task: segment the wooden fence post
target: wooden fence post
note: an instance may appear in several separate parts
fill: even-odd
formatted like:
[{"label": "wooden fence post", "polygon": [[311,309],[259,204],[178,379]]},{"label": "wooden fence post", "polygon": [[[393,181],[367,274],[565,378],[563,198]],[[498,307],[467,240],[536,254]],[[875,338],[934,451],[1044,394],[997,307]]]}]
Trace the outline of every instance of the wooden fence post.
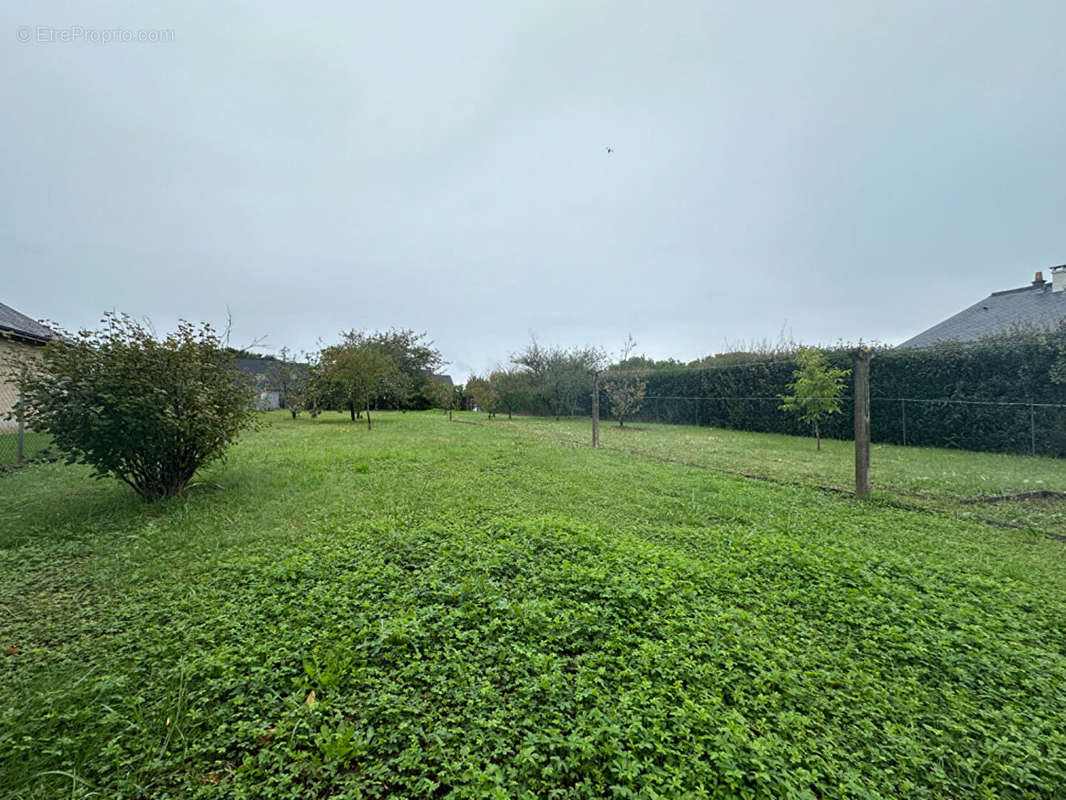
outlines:
[{"label": "wooden fence post", "polygon": [[592,448],[599,448],[599,394],[598,373],[594,375],[592,399]]},{"label": "wooden fence post", "polygon": [[23,420],[18,420],[17,437],[17,463],[21,463],[24,459],[24,436],[25,428]]},{"label": "wooden fence post", "polygon": [[855,497],[859,500],[868,500],[871,487],[870,476],[870,363],[872,352],[866,348],[861,348],[855,351],[854,375],[854,431],[855,453]]},{"label": "wooden fence post", "polygon": [[1032,400],[1030,402],[1030,433],[1031,455],[1036,456],[1035,437],[1035,406]]}]

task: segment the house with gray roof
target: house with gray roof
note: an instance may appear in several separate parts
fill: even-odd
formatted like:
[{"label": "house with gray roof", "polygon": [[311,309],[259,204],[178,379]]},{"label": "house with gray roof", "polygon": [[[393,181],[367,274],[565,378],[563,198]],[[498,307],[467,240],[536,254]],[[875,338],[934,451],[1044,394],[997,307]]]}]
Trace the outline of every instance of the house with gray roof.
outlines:
[{"label": "house with gray roof", "polygon": [[3,419],[12,409],[17,398],[17,391],[14,380],[15,363],[23,358],[36,356],[42,347],[57,337],[56,333],[44,325],[0,302],[0,434],[17,428],[17,422]]},{"label": "house with gray roof", "polygon": [[255,387],[257,393],[256,406],[258,410],[275,410],[281,408],[284,401],[283,390],[281,386],[277,385],[277,368],[283,363],[272,356],[251,357],[245,356],[239,356],[234,359],[234,365],[240,373],[246,377]]},{"label": "house with gray roof", "polygon": [[29,344],[43,345],[56,338],[56,334],[51,329],[4,304],[0,302],[0,335],[10,340],[18,340]]},{"label": "house with gray roof", "polygon": [[1066,264],[1050,268],[1051,282],[1045,281],[1042,272],[1037,272],[1031,284],[1020,288],[995,292],[978,302],[900,344],[899,348],[929,348],[941,342],[969,342],[1018,331],[1045,330],[1053,328],[1066,320]]}]

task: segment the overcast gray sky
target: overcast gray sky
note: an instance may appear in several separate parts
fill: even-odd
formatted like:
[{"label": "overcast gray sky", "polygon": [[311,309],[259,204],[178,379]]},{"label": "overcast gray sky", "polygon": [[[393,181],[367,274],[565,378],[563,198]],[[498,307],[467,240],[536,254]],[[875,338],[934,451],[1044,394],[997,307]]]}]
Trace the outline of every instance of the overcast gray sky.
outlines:
[{"label": "overcast gray sky", "polygon": [[505,360],[535,333],[541,343],[618,348],[629,332],[649,357],[690,359],[783,331],[808,344],[860,339],[897,343],[996,290],[1024,285],[1036,270],[1066,262],[1066,47],[1066,1],[846,2],[379,2],[226,4],[185,0],[179,3],[4,3],[2,19],[0,302],[75,330],[115,307],[169,330],[179,318],[223,324],[229,305],[236,346],[264,336],[272,348],[310,349],[349,328],[407,327],[429,331],[459,379]]}]

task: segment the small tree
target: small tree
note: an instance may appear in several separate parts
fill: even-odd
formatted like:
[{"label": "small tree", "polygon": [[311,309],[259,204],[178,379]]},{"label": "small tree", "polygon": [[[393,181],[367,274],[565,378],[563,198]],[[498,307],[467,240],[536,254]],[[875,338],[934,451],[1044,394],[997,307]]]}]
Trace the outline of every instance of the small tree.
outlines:
[{"label": "small tree", "polygon": [[417,333],[413,329],[393,329],[387,331],[364,334],[366,341],[379,347],[394,363],[395,369],[383,385],[378,400],[388,407],[404,410],[418,406],[424,396],[426,384],[432,380],[431,376],[445,363],[439,350],[435,348],[425,332]]},{"label": "small tree", "polygon": [[567,350],[556,347],[543,349],[534,338],[525,350],[512,356],[512,363],[524,369],[529,384],[558,421],[562,415],[571,416],[575,414],[582,399],[588,396],[592,388],[594,375],[602,370],[605,358],[601,350],[590,347]]},{"label": "small tree", "polygon": [[333,408],[349,410],[353,423],[358,413],[365,410],[368,430],[372,429],[370,413],[371,404],[377,398],[389,392],[399,374],[394,361],[378,342],[372,341],[360,332],[350,331],[343,334],[342,343],[322,349],[316,367],[316,384],[324,402]]},{"label": "small tree", "polygon": [[476,375],[470,375],[465,387],[477,407],[488,414],[489,419],[493,418],[499,406],[500,398],[490,378],[482,378]]},{"label": "small tree", "polygon": [[639,359],[630,359],[637,344],[629,334],[621,350],[619,363],[613,376],[609,370],[607,374],[608,379],[604,385],[604,390],[612,407],[612,412],[619,421],[619,427],[623,427],[625,418],[634,415],[640,408],[646,392],[646,382],[643,378],[643,372],[635,367]]},{"label": "small tree", "polygon": [[450,422],[453,417],[453,411],[456,406],[456,391],[454,386],[450,380],[438,380],[429,382],[433,392],[433,401],[436,406],[447,413]]},{"label": "small tree", "polygon": [[829,416],[840,411],[841,395],[845,388],[845,381],[851,370],[829,367],[824,353],[816,348],[800,348],[796,353],[797,368],[793,373],[793,381],[787,387],[792,394],[780,396],[783,401],[780,408],[793,413],[802,421],[813,424],[816,441],[816,449],[820,451],[820,422]]},{"label": "small tree", "polygon": [[287,347],[282,347],[279,352],[280,359],[274,360],[267,368],[266,374],[268,385],[280,393],[282,407],[290,412],[292,419],[296,419],[299,412],[307,409],[309,397],[308,393],[309,365],[297,362],[290,358],[291,354]]},{"label": "small tree", "polygon": [[115,477],[130,485],[145,501],[182,494],[198,468],[223,456],[226,449],[254,419],[254,388],[240,378],[220,339],[208,324],[197,328],[184,321],[162,341],[130,317],[108,313],[101,330],[68,334],[44,348],[42,358],[26,362],[19,381],[20,397],[13,412],[38,431],[48,433],[69,462],[90,465],[94,478]]},{"label": "small tree", "polygon": [[528,375],[520,370],[512,369],[502,370],[498,369],[490,374],[489,379],[498,400],[499,407],[507,412],[509,421],[512,417],[512,413],[527,409],[531,399],[531,389]]}]

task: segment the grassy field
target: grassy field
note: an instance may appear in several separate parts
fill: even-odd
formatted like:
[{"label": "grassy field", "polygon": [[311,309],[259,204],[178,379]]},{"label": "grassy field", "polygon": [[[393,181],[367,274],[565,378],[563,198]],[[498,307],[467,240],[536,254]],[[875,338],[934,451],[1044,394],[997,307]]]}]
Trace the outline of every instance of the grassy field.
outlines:
[{"label": "grassy field", "polygon": [[[1054,534],[1066,534],[1066,460],[1049,458],[876,444],[871,446],[871,472],[875,497],[884,502],[947,513],[966,519],[1021,526]],[[854,445],[851,441],[823,440],[821,451],[816,451],[813,439],[699,427],[639,423],[621,428],[606,419],[601,425],[601,447],[634,455],[743,475],[752,475],[777,481],[853,492],[854,486]],[[498,417],[492,424],[514,424],[561,443],[587,445],[591,436],[591,421],[521,418],[512,423]],[[988,503],[989,498],[1036,493],[1044,490],[1064,494],[1064,498],[1030,497]]]},{"label": "grassy field", "polygon": [[[930,798],[1062,797],[1066,769],[1066,543],[959,517],[959,507],[907,509],[896,501],[908,492],[961,501],[972,495],[1063,484],[1059,461],[875,448],[878,501],[862,504],[800,483],[848,484],[847,447],[832,442],[816,457],[806,441],[692,429],[615,431],[605,425],[603,451],[583,447],[587,424],[460,415],[385,413],[370,432],[335,415],[293,422],[278,414],[182,498],[146,506],[117,482],[91,481],[84,469],[44,463],[0,476],[0,637],[4,692],[0,704],[0,792],[11,798],[603,797]],[[746,479],[721,470],[760,473],[785,483]]]}]

